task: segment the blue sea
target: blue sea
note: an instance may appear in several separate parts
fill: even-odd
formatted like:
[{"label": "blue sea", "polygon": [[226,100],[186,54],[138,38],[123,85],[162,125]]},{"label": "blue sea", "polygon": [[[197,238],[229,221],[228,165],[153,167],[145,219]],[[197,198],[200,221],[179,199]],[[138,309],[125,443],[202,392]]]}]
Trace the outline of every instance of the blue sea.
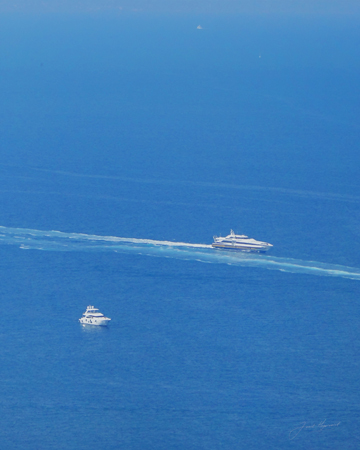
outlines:
[{"label": "blue sea", "polygon": [[[360,449],[360,183],[359,112],[360,33],[356,19],[340,17],[133,14],[26,15],[4,14],[0,16],[0,125],[1,147],[0,174],[0,293],[2,316],[0,335],[0,449],[246,450]],[[228,235],[231,229],[274,245],[267,254],[231,253],[209,248],[214,235]],[[112,319],[109,328],[80,326],[78,320],[88,305],[94,305]]]}]

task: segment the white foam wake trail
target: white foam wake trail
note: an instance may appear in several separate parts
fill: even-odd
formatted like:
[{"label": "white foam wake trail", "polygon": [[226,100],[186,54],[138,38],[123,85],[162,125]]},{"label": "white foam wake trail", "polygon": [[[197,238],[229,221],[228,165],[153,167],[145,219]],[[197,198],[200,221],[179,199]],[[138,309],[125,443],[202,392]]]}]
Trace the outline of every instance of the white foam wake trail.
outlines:
[{"label": "white foam wake trail", "polygon": [[168,241],[163,241],[148,239],[132,238],[128,238],[112,236],[108,236],[92,235],[80,233],[68,233],[54,230],[48,231],[20,228],[12,228],[0,226],[0,242],[12,244],[13,243],[19,243],[19,240],[24,239],[29,246],[31,242],[36,243],[44,240],[50,244],[57,245],[55,244],[61,245],[67,240],[71,240],[72,245],[88,243],[100,243],[98,244],[105,243],[116,245],[121,243],[138,244],[143,244],[156,246],[177,247],[204,248],[212,248],[211,245]]},{"label": "white foam wake trail", "polygon": [[328,192],[322,192],[294,189],[268,186],[246,185],[242,185],[199,181],[160,179],[159,178],[153,179],[136,178],[116,176],[78,173],[73,172],[35,168],[30,169],[40,172],[44,172],[56,174],[62,176],[81,178],[89,178],[114,180],[128,182],[143,184],[174,185],[179,185],[212,188],[220,189],[239,190],[263,192],[270,192],[308,198],[329,200],[347,202],[359,202],[360,197],[348,194],[340,194]]},{"label": "white foam wake trail", "polygon": [[306,261],[289,258],[270,256],[253,253],[231,252],[213,249],[211,245],[133,238],[93,235],[77,233],[68,233],[57,231],[45,231],[31,229],[0,227],[0,244],[15,245],[23,249],[36,249],[46,251],[113,251],[121,253],[134,253],[157,257],[164,257],[209,263],[233,265],[247,267],[255,267],[286,272],[310,274],[314,275],[347,278],[360,281],[360,269],[356,268],[311,261]]}]

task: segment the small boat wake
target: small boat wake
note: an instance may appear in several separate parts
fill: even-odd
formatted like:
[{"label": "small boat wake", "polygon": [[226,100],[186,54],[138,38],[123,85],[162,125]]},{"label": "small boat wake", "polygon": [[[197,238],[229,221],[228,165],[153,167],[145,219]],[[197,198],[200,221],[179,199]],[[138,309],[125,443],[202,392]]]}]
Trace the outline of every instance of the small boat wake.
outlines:
[{"label": "small boat wake", "polygon": [[134,253],[155,257],[163,257],[217,264],[223,264],[247,267],[255,267],[286,272],[310,274],[314,275],[347,278],[360,281],[360,269],[356,268],[325,263],[262,255],[254,253],[235,252],[214,249],[211,245],[133,238],[94,235],[75,233],[68,233],[57,231],[44,231],[31,229],[0,227],[0,244],[7,245],[15,245],[24,250],[35,249],[45,251],[70,251]]}]

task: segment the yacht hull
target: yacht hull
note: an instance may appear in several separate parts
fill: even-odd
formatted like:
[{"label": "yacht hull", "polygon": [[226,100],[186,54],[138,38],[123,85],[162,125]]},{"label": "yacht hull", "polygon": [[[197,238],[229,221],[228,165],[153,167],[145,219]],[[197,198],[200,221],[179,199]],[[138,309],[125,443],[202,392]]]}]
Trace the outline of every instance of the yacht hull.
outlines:
[{"label": "yacht hull", "polygon": [[110,320],[108,320],[90,319],[79,319],[79,322],[84,325],[99,326],[108,326],[108,322],[109,324]]},{"label": "yacht hull", "polygon": [[266,252],[270,249],[268,248],[251,247],[247,247],[228,245],[212,244],[212,247],[215,248],[224,250],[252,252]]}]

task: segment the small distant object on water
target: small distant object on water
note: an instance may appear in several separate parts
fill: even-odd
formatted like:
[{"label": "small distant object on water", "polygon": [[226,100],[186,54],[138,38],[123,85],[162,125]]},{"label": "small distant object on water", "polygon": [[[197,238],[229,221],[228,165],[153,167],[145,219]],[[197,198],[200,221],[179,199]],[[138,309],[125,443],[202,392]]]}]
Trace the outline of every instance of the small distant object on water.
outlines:
[{"label": "small distant object on water", "polygon": [[198,29],[200,30],[203,29],[201,25],[198,25],[197,28]]},{"label": "small distant object on water", "polygon": [[261,58],[261,54],[259,54],[259,58]]},{"label": "small distant object on water", "polygon": [[214,241],[211,246],[214,248],[229,250],[234,250],[250,252],[265,252],[269,250],[273,245],[265,242],[255,240],[245,235],[236,235],[232,229],[229,235],[225,237],[218,237],[214,236]]},{"label": "small distant object on water", "polygon": [[80,323],[84,325],[106,326],[107,326],[109,322],[111,319],[107,317],[105,317],[101,312],[100,314],[99,309],[95,308],[96,307],[89,305],[91,306],[87,306],[87,308],[85,312],[81,318],[79,320]]}]

